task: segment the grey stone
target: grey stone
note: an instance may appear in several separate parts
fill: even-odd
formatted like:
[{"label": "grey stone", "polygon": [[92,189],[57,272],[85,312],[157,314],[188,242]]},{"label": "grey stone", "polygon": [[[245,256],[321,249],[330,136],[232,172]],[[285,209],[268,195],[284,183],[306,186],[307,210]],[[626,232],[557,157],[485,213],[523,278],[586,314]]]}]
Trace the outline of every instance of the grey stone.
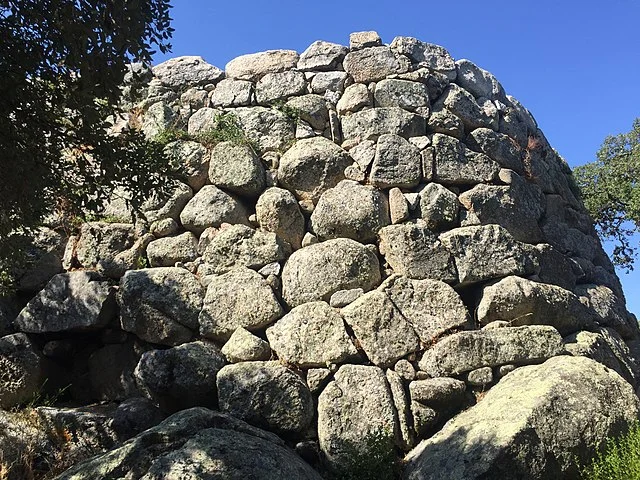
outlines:
[{"label": "grey stone", "polygon": [[390,389],[398,417],[399,445],[405,451],[413,447],[415,443],[413,430],[411,426],[413,423],[410,408],[410,404],[407,398],[401,377],[394,371],[389,369],[385,373]]},{"label": "grey stone", "polygon": [[[302,480],[321,480],[320,476],[307,464],[286,447],[278,437],[250,426],[243,422],[227,415],[202,408],[193,408],[174,414],[159,425],[140,434],[121,446],[105,454],[96,456],[71,468],[61,476],[59,480],[92,480],[102,477],[118,477],[124,472],[133,477],[148,480],[168,479],[177,475],[197,478],[202,476],[202,472],[222,478],[259,478],[281,480],[296,478]],[[248,456],[247,451],[260,452],[259,456]],[[193,452],[199,452],[196,460],[193,456]]]},{"label": "grey stone", "polygon": [[492,130],[488,128],[479,128],[472,131],[468,140],[470,146],[475,147],[502,166],[520,173],[524,173],[524,166],[522,160],[523,157],[522,150],[515,141],[506,135]]},{"label": "grey stone", "polygon": [[417,402],[412,401],[410,405],[413,421],[413,425],[415,436],[420,439],[427,437],[432,433],[439,421],[439,417],[438,412],[434,409]]},{"label": "grey stone", "polygon": [[189,118],[187,128],[188,134],[194,136],[204,134],[216,130],[220,118],[223,113],[222,110],[209,107],[203,107],[192,114]]},{"label": "grey stone", "polygon": [[489,385],[493,382],[493,371],[491,367],[482,367],[471,371],[467,374],[467,378],[466,380],[469,385],[479,387],[485,387]]},{"label": "grey stone", "polygon": [[385,79],[378,82],[375,87],[374,98],[378,107],[399,107],[411,111],[416,111],[423,115],[428,114],[430,104],[427,86],[423,83],[404,80],[392,79]]},{"label": "grey stone", "polygon": [[333,187],[345,178],[344,169],[353,163],[347,152],[330,140],[323,137],[315,137],[298,141],[281,157],[278,169],[278,179],[281,185],[293,192],[299,200],[304,200],[315,204],[323,192]]},{"label": "grey stone", "polygon": [[218,187],[228,190],[237,194],[252,197],[258,196],[266,187],[264,166],[251,147],[247,145],[238,145],[231,142],[221,142],[215,146],[211,152],[208,175],[211,182]]},{"label": "grey stone", "polygon": [[189,262],[194,260],[198,255],[197,249],[198,241],[194,234],[190,232],[186,232],[178,236],[161,238],[156,240],[151,241],[147,247],[146,253],[151,267],[168,267],[173,266],[178,262]]},{"label": "grey stone", "polygon": [[307,84],[303,73],[296,71],[286,71],[282,72],[265,74],[256,84],[256,99],[258,104],[263,105],[269,105],[279,101],[283,101],[289,97],[302,94],[306,92]]},{"label": "grey stone", "polygon": [[133,247],[135,240],[134,226],[131,224],[96,222],[83,223],[80,229],[80,234],[78,242],[75,246],[75,257],[81,266],[88,269],[94,269],[106,275],[116,277],[115,273],[121,273],[122,266],[115,257]]},{"label": "grey stone", "polygon": [[227,340],[237,328],[241,327],[251,330],[262,328],[272,323],[282,315],[282,308],[278,302],[271,288],[260,274],[246,268],[237,268],[223,275],[212,278],[207,288],[202,310],[199,316],[200,330],[201,335],[218,340]]},{"label": "grey stone", "polygon": [[303,238],[305,234],[305,220],[300,210],[297,202],[293,194],[287,190],[275,187],[271,187],[264,192],[259,198],[256,204],[256,214],[258,223],[263,230],[274,233],[288,243],[295,249],[299,249]]},{"label": "grey stone", "polygon": [[541,282],[555,285],[573,291],[576,285],[576,282],[579,276],[580,269],[576,262],[561,253],[550,245],[546,244],[537,244],[536,249],[535,256],[539,265],[539,271],[537,275]]},{"label": "grey stone", "polygon": [[345,82],[348,76],[347,72],[337,71],[331,72],[319,72],[314,75],[311,81],[311,90],[317,94],[324,94],[327,92],[343,92],[344,90]]},{"label": "grey stone", "polygon": [[245,362],[226,366],[218,373],[217,384],[220,409],[251,424],[282,434],[301,433],[311,422],[314,414],[313,399],[311,393],[305,383],[296,373],[276,362]]},{"label": "grey stone", "polygon": [[379,188],[399,187],[400,188],[411,188],[415,186],[420,182],[422,171],[420,154],[418,149],[401,136],[393,134],[384,134],[379,137],[377,143],[376,152],[371,171],[370,180],[373,185]]},{"label": "grey stone", "polygon": [[114,413],[111,426],[118,436],[126,440],[142,432],[159,424],[165,418],[160,410],[151,400],[144,397],[133,397],[125,400],[119,404]]},{"label": "grey stone", "polygon": [[428,228],[434,231],[438,231],[445,230],[454,226],[458,218],[458,213],[460,204],[456,195],[451,191],[445,187],[437,183],[429,183],[419,192],[420,196],[420,210],[422,219],[426,222]]},{"label": "grey stone", "polygon": [[406,138],[424,135],[426,131],[426,123],[424,117],[406,111],[398,107],[378,107],[364,110],[342,118],[342,128],[344,139],[375,140],[381,135],[386,134],[396,134]]},{"label": "grey stone", "polygon": [[364,140],[353,147],[349,151],[349,153],[361,170],[365,171],[368,170],[374,159],[376,150],[376,142],[369,140]]},{"label": "grey stone", "polygon": [[228,63],[225,68],[226,77],[234,79],[242,79],[254,81],[258,80],[268,73],[278,73],[293,69],[296,65],[299,59],[299,55],[294,50],[269,50],[267,51],[243,55],[235,58]]},{"label": "grey stone", "polygon": [[318,400],[318,437],[320,448],[331,468],[338,471],[348,465],[354,455],[365,459],[373,453],[371,442],[367,440],[373,437],[378,438],[383,442],[393,443],[398,428],[394,403],[388,383],[382,369],[375,367],[351,365],[343,365],[335,375],[335,380],[325,387]]},{"label": "grey stone", "polygon": [[414,367],[411,362],[405,359],[401,359],[394,365],[394,370],[403,380],[408,381],[413,381],[416,377],[416,372]]},{"label": "grey stone", "polygon": [[212,239],[203,252],[203,258],[205,262],[211,264],[214,273],[224,273],[236,267],[246,267],[257,270],[268,264],[284,260],[289,252],[288,246],[274,233],[255,230],[245,225],[238,224],[229,226],[223,229]]},{"label": "grey stone", "polygon": [[354,32],[350,34],[350,50],[356,50],[368,47],[381,46],[383,42],[377,32],[373,31],[363,31],[361,32]]},{"label": "grey stone", "polygon": [[199,281],[195,276],[185,269],[172,267],[164,267],[129,271],[122,277],[119,290],[120,322],[123,330],[133,333],[143,340],[153,343],[172,346],[187,342],[193,337],[193,331],[198,329],[198,317],[202,304],[204,293]]},{"label": "grey stone", "polygon": [[355,82],[367,84],[371,82],[375,82],[383,79],[389,75],[396,73],[401,73],[402,66],[388,46],[377,46],[375,47],[368,47],[358,50],[352,51],[345,56],[343,63],[345,71],[351,75]]},{"label": "grey stone", "polygon": [[516,326],[525,325],[550,325],[554,327],[564,336],[593,326],[595,317],[592,312],[581,303],[579,297],[560,287],[536,282],[515,276],[509,276],[492,285],[485,287],[483,291],[482,298],[476,310],[477,320],[482,326],[497,320],[508,321],[510,325]]},{"label": "grey stone", "polygon": [[[180,219],[180,213],[193,196],[193,192],[190,187],[181,182],[168,182],[164,192],[154,192],[143,204],[141,208],[144,217],[148,222],[152,222],[168,218],[176,220]],[[110,214],[106,210],[104,214]]]},{"label": "grey stone", "polygon": [[294,122],[282,112],[273,108],[259,107],[239,107],[234,109],[233,113],[237,118],[249,141],[256,145],[261,153],[272,151],[284,151],[295,139],[295,133]]},{"label": "grey stone", "polygon": [[441,410],[454,409],[463,402],[466,388],[465,384],[462,380],[446,377],[441,377],[412,381],[409,385],[409,389],[411,400],[433,408],[437,410]]},{"label": "grey stone", "polygon": [[456,76],[456,66],[453,59],[447,51],[442,47],[434,44],[426,43],[411,37],[400,37],[395,37],[390,46],[391,49],[398,54],[407,56],[411,60],[412,64],[420,67],[424,67],[443,73],[451,80],[455,80]]},{"label": "grey stone", "polygon": [[331,364],[339,364],[357,355],[357,351],[346,332],[343,319],[337,311],[332,308],[325,302],[310,302],[295,307],[286,315],[265,331],[272,349],[278,354],[279,359],[291,364],[304,368],[327,366]]},{"label": "grey stone", "polygon": [[147,139],[152,139],[171,127],[174,122],[174,113],[172,109],[163,102],[161,101],[152,104],[147,110],[144,115],[141,129]]},{"label": "grey stone", "polygon": [[522,478],[578,478],[578,465],[584,465],[606,438],[623,430],[638,415],[638,400],[631,387],[612,371],[588,359],[564,356],[549,360],[542,365],[523,367],[511,373],[489,391],[480,403],[459,415],[434,436],[418,445],[405,459],[407,465],[403,474],[403,480],[436,479],[444,471],[451,480],[489,478],[513,479]]},{"label": "grey stone", "polygon": [[425,353],[419,364],[421,370],[428,372],[431,376],[443,376],[456,375],[474,370],[481,367],[488,366],[492,367],[515,363],[523,364],[540,362],[563,353],[564,349],[561,336],[556,329],[550,326],[521,326],[455,333],[444,338],[437,343]]},{"label": "grey stone", "polygon": [[326,101],[323,96],[312,94],[308,94],[292,98],[285,103],[285,107],[292,108],[298,115],[300,120],[306,122],[315,130],[324,130],[329,122],[329,113]]},{"label": "grey stone", "polygon": [[206,185],[189,201],[180,214],[180,220],[185,229],[199,235],[208,227],[220,227],[223,223],[240,224],[248,225],[247,213],[245,209],[238,199],[220,189],[213,185]]},{"label": "grey stone", "polygon": [[467,149],[463,143],[452,137],[436,133],[432,140],[434,151],[434,181],[445,184],[466,184],[489,183],[497,178],[500,168],[498,164],[487,156]]},{"label": "grey stone", "polygon": [[212,407],[216,405],[216,376],[226,362],[219,350],[211,343],[196,341],[164,350],[153,350],[143,353],[135,370],[134,375],[139,388],[151,399],[158,404],[163,411],[172,412],[198,406]]},{"label": "grey stone", "polygon": [[343,180],[335,186],[325,191],[320,197],[310,219],[310,227],[320,240],[336,238],[348,238],[365,243],[375,241],[379,230],[390,223],[388,202],[386,197],[383,193],[371,186],[362,185],[352,180]]},{"label": "grey stone", "polygon": [[45,359],[25,334],[17,333],[0,338],[0,396],[0,408],[6,410],[10,409],[31,400],[38,394],[46,379]]},{"label": "grey stone", "polygon": [[358,298],[364,294],[363,288],[355,288],[357,289],[341,290],[336,292],[332,294],[329,303],[331,307],[337,308],[341,308],[346,306],[358,299]]},{"label": "grey stone", "polygon": [[427,128],[428,133],[438,133],[447,135],[462,140],[464,136],[464,125],[460,119],[446,108],[438,106],[438,108],[432,111],[428,119]]},{"label": "grey stone", "polygon": [[494,105],[489,101],[482,103],[478,102],[470,93],[454,84],[451,84],[443,94],[434,108],[444,107],[460,118],[468,131],[478,128],[489,128],[493,130],[498,130],[498,113]]},{"label": "grey stone", "polygon": [[445,248],[453,254],[460,284],[470,284],[485,280],[513,275],[524,275],[533,273],[534,265],[531,256],[531,251],[526,245],[516,241],[505,228],[496,225],[488,225],[484,226],[472,226],[456,228],[440,235],[439,239]]},{"label": "grey stone", "polygon": [[214,84],[224,77],[224,72],[220,69],[207,63],[202,57],[196,56],[183,56],[168,60],[152,68],[153,76],[160,80],[162,84],[170,88],[177,89],[184,88],[187,86],[196,86],[210,84]]},{"label": "grey stone", "polygon": [[400,189],[395,186],[388,191],[389,201],[389,205],[390,219],[392,224],[396,224],[401,223],[408,219],[410,215],[409,209],[409,205],[404,195]]},{"label": "grey stone", "polygon": [[415,280],[395,275],[388,278],[378,289],[387,294],[396,308],[411,325],[423,344],[431,344],[439,337],[448,331],[462,329],[469,327],[469,314],[461,299],[454,289],[445,283],[437,280]]},{"label": "grey stone", "polygon": [[266,278],[272,275],[274,276],[278,276],[280,274],[282,266],[279,262],[274,262],[269,264],[268,264],[258,270],[259,274]]},{"label": "grey stone", "polygon": [[586,306],[593,310],[597,315],[596,319],[601,325],[611,327],[619,333],[625,338],[633,338],[637,336],[638,332],[638,325],[634,318],[628,313],[625,307],[623,298],[618,297],[609,287],[602,285],[584,284],[586,285],[579,285],[576,289],[576,294],[580,296],[580,301]]},{"label": "grey stone", "polygon": [[195,192],[204,186],[208,179],[207,174],[209,163],[209,156],[206,148],[198,142],[187,140],[179,140],[168,144],[164,150],[164,154],[172,164],[180,168],[184,176],[186,182]]},{"label": "grey stone", "polygon": [[318,238],[314,235],[308,232],[306,234],[305,232],[302,242],[302,247],[305,247],[319,243]]},{"label": "grey stone", "polygon": [[336,106],[337,112],[342,115],[353,112],[356,112],[372,105],[371,93],[369,91],[366,85],[360,83],[356,83],[347,87],[341,97]]},{"label": "grey stone", "polygon": [[376,287],[381,280],[380,269],[377,257],[374,253],[363,245],[350,239],[335,239],[308,246],[293,253],[285,264],[282,274],[283,293],[283,299],[291,308],[304,303],[319,300],[328,301],[332,294],[340,290],[359,288],[368,291]]},{"label": "grey stone", "polygon": [[129,341],[125,343],[105,345],[91,354],[88,360],[88,373],[94,398],[103,401],[120,401],[139,394],[133,374],[142,352],[142,348],[134,342]]},{"label": "grey stone", "polygon": [[452,283],[457,281],[457,275],[452,255],[429,230],[424,222],[415,222],[388,226],[380,230],[379,234],[380,240],[379,248],[386,261],[392,268],[395,273],[417,279],[423,279],[428,278]]},{"label": "grey stone", "polygon": [[318,71],[337,70],[341,65],[342,61],[349,50],[346,46],[324,41],[315,41],[301,54],[297,66],[298,70],[305,71]]},{"label": "grey stone", "polygon": [[238,327],[224,345],[221,350],[222,353],[230,363],[236,363],[248,361],[265,361],[271,359],[271,349],[269,343],[254,335],[243,327]]},{"label": "grey stone", "polygon": [[384,292],[372,291],[362,296],[357,300],[341,310],[342,315],[347,323],[352,329],[362,348],[371,362],[378,366],[385,367],[393,365],[397,360],[419,349],[419,340],[411,325],[403,316],[390,299]]},{"label": "grey stone", "polygon": [[66,237],[50,228],[44,227],[39,227],[29,235],[28,242],[23,248],[25,256],[25,260],[21,266],[15,269],[12,273],[15,279],[15,286],[19,291],[35,292],[42,289],[51,279],[55,275],[63,271],[62,259],[67,241]]},{"label": "grey stone", "polygon": [[307,384],[310,390],[314,395],[318,395],[328,382],[330,378],[331,374],[331,370],[327,368],[312,368],[307,371]]},{"label": "grey stone", "polygon": [[476,66],[472,61],[462,59],[455,62],[457,70],[456,84],[473,94],[477,98],[487,98],[492,100],[498,98],[504,98],[505,95],[504,90],[493,75],[489,72]]},{"label": "grey stone", "polygon": [[87,271],[74,271],[55,275],[48,283],[34,298],[29,301],[14,321],[15,328],[21,332],[34,333],[72,332],[93,331],[103,328],[116,317],[116,308],[113,289],[109,282],[95,272]]},{"label": "grey stone", "polygon": [[224,79],[217,84],[210,96],[210,100],[213,107],[219,107],[223,108],[247,106],[251,105],[253,85],[251,81],[242,80]]}]

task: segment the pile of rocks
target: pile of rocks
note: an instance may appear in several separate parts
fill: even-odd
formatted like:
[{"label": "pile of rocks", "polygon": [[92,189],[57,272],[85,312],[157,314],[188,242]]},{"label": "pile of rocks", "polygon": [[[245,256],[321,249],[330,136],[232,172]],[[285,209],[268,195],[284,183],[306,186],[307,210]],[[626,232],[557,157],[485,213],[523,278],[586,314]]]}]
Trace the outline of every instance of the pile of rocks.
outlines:
[{"label": "pile of rocks", "polygon": [[[183,167],[184,178],[148,201],[134,221],[122,200],[109,203],[105,220],[87,223],[67,241],[46,228],[35,245],[36,268],[24,273],[21,288],[31,297],[19,314],[7,303],[0,312],[0,406],[5,410],[28,402],[43,387],[68,386],[65,399],[82,404],[108,402],[104,449],[117,449],[72,468],[59,478],[110,478],[128,470],[130,478],[166,478],[177,471],[192,478],[207,478],[204,472],[261,478],[319,478],[317,471],[343,474],[381,445],[389,445],[389,463],[405,455],[404,478],[549,478],[575,475],[574,457],[586,458],[606,436],[617,432],[638,415],[639,333],[637,319],[627,312],[620,284],[573,186],[570,169],[548,143],[531,115],[491,74],[467,60],[455,61],[444,48],[403,36],[384,46],[375,31],[352,34],[349,47],[317,41],[301,54],[279,49],[235,58],[223,71],[196,57],[175,58],[148,70],[135,66],[124,95],[142,95],[128,121],[152,137],[167,130],[184,129],[191,137],[167,144],[166,153]],[[223,117],[243,130],[241,139],[206,146],[197,140],[220,125]],[[166,421],[121,444],[171,414]]]}]

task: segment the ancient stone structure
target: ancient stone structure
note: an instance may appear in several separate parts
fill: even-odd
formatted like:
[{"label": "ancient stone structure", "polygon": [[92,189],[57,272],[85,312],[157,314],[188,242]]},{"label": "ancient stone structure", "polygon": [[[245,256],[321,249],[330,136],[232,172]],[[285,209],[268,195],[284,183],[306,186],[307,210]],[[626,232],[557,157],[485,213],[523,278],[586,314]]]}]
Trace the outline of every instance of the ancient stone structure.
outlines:
[{"label": "ancient stone structure", "polygon": [[[455,61],[443,47],[400,36],[385,46],[375,32],[352,33],[349,47],[317,41],[301,54],[283,49],[240,56],[221,70],[196,57],[179,57],[147,70],[135,65],[124,89],[124,101],[136,107],[127,120],[129,128],[141,128],[150,139],[167,132],[186,132],[166,146],[167,155],[182,167],[183,177],[149,200],[135,219],[116,197],[106,208],[105,220],[88,223],[67,240],[46,229],[39,244],[40,266],[24,274],[22,312],[7,300],[0,311],[0,406],[5,410],[27,403],[40,389],[65,387],[65,401],[81,406],[103,401],[101,408],[39,410],[49,424],[63,418],[79,432],[91,431],[92,453],[104,453],[84,462],[79,452],[63,479],[134,478],[319,478],[350,473],[369,458],[384,459],[378,472],[412,480],[434,478],[574,478],[576,457],[585,461],[603,439],[619,432],[638,415],[640,333],[635,317],[626,311],[623,291],[575,189],[569,167],[548,143],[531,114],[489,73],[467,60]],[[45,442],[37,425],[24,429],[24,418],[7,413],[0,417],[0,442],[6,457],[30,442]]]}]

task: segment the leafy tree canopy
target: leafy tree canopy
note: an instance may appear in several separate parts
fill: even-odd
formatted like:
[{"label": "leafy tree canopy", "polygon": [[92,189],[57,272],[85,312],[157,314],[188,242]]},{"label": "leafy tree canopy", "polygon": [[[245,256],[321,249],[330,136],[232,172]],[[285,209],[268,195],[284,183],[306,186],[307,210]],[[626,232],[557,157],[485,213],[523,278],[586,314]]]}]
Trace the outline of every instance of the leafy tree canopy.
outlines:
[{"label": "leafy tree canopy", "polygon": [[573,172],[581,191],[585,205],[595,221],[596,227],[602,239],[614,241],[613,259],[614,263],[628,270],[632,270],[637,251],[632,236],[640,231],[640,148],[640,117],[634,121],[631,132],[607,137],[597,154],[597,161],[578,167]]},{"label": "leafy tree canopy", "polygon": [[114,188],[123,187],[131,192],[135,203],[160,184],[169,168],[162,159],[161,146],[147,141],[138,132],[127,132],[118,136],[108,133],[105,119],[116,114],[123,79],[130,63],[135,61],[150,62],[155,49],[168,52],[171,33],[169,11],[171,6],[168,0],[0,0],[0,155],[0,272],[14,256],[15,240],[51,214],[62,210],[97,211]]}]

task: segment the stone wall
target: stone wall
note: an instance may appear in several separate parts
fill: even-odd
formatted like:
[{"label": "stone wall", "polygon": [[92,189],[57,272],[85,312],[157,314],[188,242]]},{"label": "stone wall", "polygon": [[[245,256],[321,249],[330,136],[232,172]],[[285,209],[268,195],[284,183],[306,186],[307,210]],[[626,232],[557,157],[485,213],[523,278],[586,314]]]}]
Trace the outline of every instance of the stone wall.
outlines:
[{"label": "stone wall", "polygon": [[[390,445],[389,461],[408,452],[406,478],[452,478],[479,478],[483,475],[536,478],[575,474],[574,455],[587,456],[601,440],[637,415],[639,327],[626,309],[620,284],[579,198],[567,163],[552,149],[530,113],[489,73],[467,60],[455,61],[444,48],[403,36],[384,46],[375,31],[352,34],[349,47],[318,41],[302,53],[276,50],[241,56],[228,63],[224,71],[195,56],[172,59],[149,70],[134,65],[123,92],[133,111],[117,128],[141,128],[149,138],[178,138],[165,147],[170,157],[183,167],[183,178],[149,200],[134,218],[121,198],[113,197],[103,220],[85,224],[68,241],[62,264],[66,272],[56,274],[12,322],[16,333],[0,338],[0,363],[8,365],[0,390],[0,406],[9,408],[29,400],[47,375],[52,383],[71,384],[68,394],[73,402],[126,402],[141,396],[164,416],[197,406],[217,409],[249,424],[254,439],[258,427],[276,434],[317,470],[343,474],[381,445]],[[458,435],[476,425],[497,436],[469,453]],[[106,468],[98,459],[63,478],[89,478]],[[178,455],[152,460],[154,473],[187,461]],[[584,385],[607,385],[618,397],[597,396],[580,404],[590,393]],[[539,436],[537,441],[523,439],[525,424]],[[219,421],[197,409],[207,428]],[[572,438],[564,443],[557,438],[561,430]],[[506,457],[513,471],[503,472]],[[298,478],[317,476],[310,470]]]}]

